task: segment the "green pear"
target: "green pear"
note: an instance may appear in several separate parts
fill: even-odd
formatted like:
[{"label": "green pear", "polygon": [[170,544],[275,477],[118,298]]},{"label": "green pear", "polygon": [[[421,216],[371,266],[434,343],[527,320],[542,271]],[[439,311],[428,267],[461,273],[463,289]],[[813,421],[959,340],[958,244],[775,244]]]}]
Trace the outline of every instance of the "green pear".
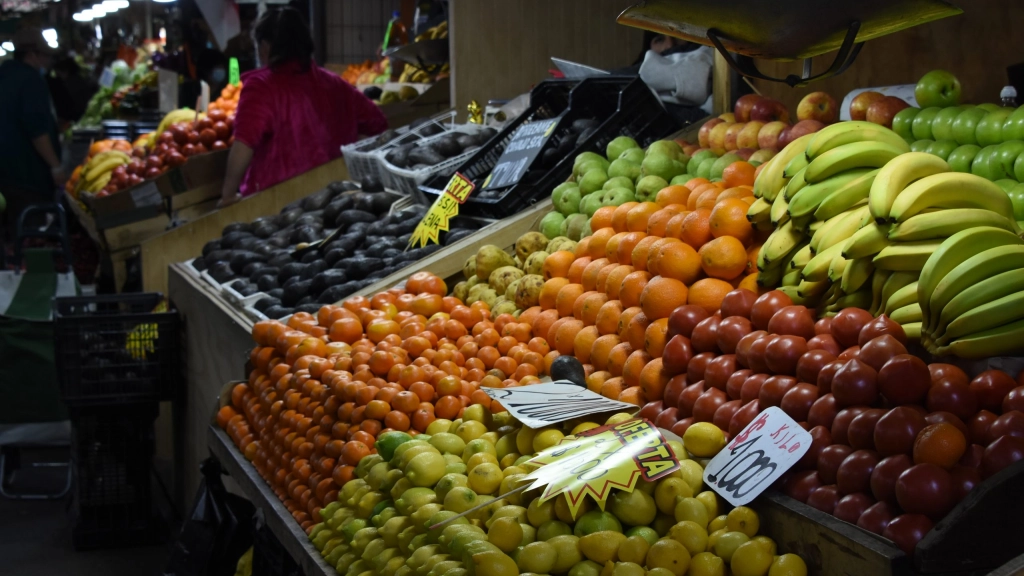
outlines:
[{"label": "green pear", "polygon": [[557,211],[552,211],[545,215],[540,222],[540,230],[546,237],[553,238],[560,235],[562,223],[566,220],[566,216]]},{"label": "green pear", "polygon": [[626,160],[635,164],[640,164],[646,155],[643,150],[639,148],[630,148],[621,153],[616,159]]},{"label": "green pear", "polygon": [[575,241],[579,241],[581,237],[581,233],[585,224],[588,220],[588,218],[585,214],[577,213],[565,218],[561,226],[559,235],[567,237]]},{"label": "green pear", "polygon": [[663,178],[654,175],[650,175],[642,178],[637,184],[635,195],[637,202],[653,202],[658,192],[662,189],[668,186],[668,182]]},{"label": "green pear", "polygon": [[646,156],[659,155],[665,155],[677,160],[682,153],[682,149],[677,142],[670,140],[660,140],[652,143],[648,148],[646,152]]},{"label": "green pear", "polygon": [[580,213],[584,214],[588,217],[591,217],[602,205],[603,193],[592,193],[594,194],[589,194],[582,199],[579,205]]},{"label": "green pear", "polygon": [[573,175],[577,182],[588,172],[595,169],[605,171],[607,171],[610,164],[606,161],[602,160],[588,160],[574,167]]},{"label": "green pear", "polygon": [[606,181],[602,188],[605,190],[622,187],[631,190],[635,190],[634,180],[624,177],[610,177],[608,181]]},{"label": "green pear", "polygon": [[715,180],[717,179],[721,179],[725,168],[734,162],[741,161],[741,157],[734,153],[726,153],[715,161],[711,166],[709,179]]},{"label": "green pear", "polygon": [[558,212],[566,216],[579,212],[579,204],[582,196],[579,187],[572,183],[567,182],[561,184],[554,189],[552,193],[552,202]]},{"label": "green pear", "polygon": [[617,159],[626,150],[634,148],[639,148],[639,146],[635,140],[627,136],[619,136],[612,140],[606,147],[606,154],[608,159]]},{"label": "green pear", "polygon": [[608,161],[599,154],[592,152],[587,151],[580,154],[575,157],[574,162],[574,167],[579,165],[588,161],[599,160]]},{"label": "green pear", "polygon": [[667,156],[653,155],[646,158],[643,163],[641,169],[641,176],[647,176],[652,175],[660,177],[667,181],[680,174],[685,173],[685,166],[679,162]]},{"label": "green pear", "polygon": [[686,173],[678,175],[672,178],[670,182],[671,185],[683,185],[694,177],[690,174]]},{"label": "green pear", "polygon": [[589,195],[594,192],[601,189],[604,184],[608,179],[608,175],[603,169],[595,168],[585,173],[579,181],[579,189],[582,196]]},{"label": "green pear", "polygon": [[611,162],[607,171],[608,175],[613,178],[618,177],[623,177],[634,181],[640,177],[641,171],[641,165],[626,159],[620,158]]},{"label": "green pear", "polygon": [[601,203],[602,206],[618,206],[628,202],[635,201],[636,197],[633,190],[623,187],[608,189],[602,194]]},{"label": "green pear", "polygon": [[718,157],[712,150],[701,150],[693,155],[687,165],[687,172],[692,175],[697,175],[697,170],[701,163],[706,159],[717,159]]},{"label": "green pear", "polygon": [[701,178],[710,179],[712,165],[717,162],[717,158],[706,158],[700,162],[694,175]]}]

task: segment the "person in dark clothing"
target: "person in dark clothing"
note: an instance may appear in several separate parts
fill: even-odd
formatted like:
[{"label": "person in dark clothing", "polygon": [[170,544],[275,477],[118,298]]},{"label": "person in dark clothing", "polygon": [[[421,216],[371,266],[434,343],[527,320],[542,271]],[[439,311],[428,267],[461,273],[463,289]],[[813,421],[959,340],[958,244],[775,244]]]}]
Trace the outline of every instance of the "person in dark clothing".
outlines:
[{"label": "person in dark clothing", "polygon": [[52,73],[46,77],[47,83],[50,90],[58,122],[63,131],[69,125],[77,121],[85,113],[89,100],[97,90],[97,84],[83,74],[82,69],[73,57],[66,56],[55,61]]},{"label": "person in dark clothing", "polygon": [[52,109],[50,93],[43,75],[49,66],[53,51],[44,40],[40,29],[27,28],[18,31],[13,40],[15,47],[14,58],[0,65],[0,140],[0,191],[6,198],[8,205],[5,212],[8,222],[12,223],[27,205],[54,201],[54,190],[63,186],[65,178],[61,165],[57,125]]}]

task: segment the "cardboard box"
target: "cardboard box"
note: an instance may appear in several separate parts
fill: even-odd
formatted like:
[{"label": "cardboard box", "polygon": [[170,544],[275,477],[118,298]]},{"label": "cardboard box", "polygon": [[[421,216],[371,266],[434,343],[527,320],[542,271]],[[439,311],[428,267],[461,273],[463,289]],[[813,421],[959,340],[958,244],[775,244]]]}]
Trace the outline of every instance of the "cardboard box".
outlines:
[{"label": "cardboard box", "polygon": [[159,179],[159,193],[165,197],[171,197],[178,194],[182,194],[203,187],[211,188],[211,184],[217,183],[217,195],[220,191],[220,184],[224,178],[229,150],[222,150],[190,157],[184,165],[170,170]]},{"label": "cardboard box", "polygon": [[102,229],[114,227],[151,218],[166,212],[166,205],[163,196],[159,193],[160,181],[167,178],[167,172],[156,179],[143,182],[135,186],[104,197],[83,197],[83,201],[87,204],[95,221],[97,228]]}]

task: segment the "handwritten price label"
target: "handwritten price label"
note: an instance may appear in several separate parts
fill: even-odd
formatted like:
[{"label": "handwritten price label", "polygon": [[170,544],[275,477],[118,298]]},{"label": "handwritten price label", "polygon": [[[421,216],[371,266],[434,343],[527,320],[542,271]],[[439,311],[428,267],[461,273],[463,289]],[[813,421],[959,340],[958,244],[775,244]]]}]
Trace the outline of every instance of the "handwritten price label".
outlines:
[{"label": "handwritten price label", "polygon": [[761,413],[746,427],[709,463],[704,472],[704,481],[717,493],[735,507],[751,502],[792,466],[811,448],[812,436],[778,407],[771,407]]},{"label": "handwritten price label", "polygon": [[636,405],[609,399],[567,381],[556,382],[511,388],[482,388],[493,400],[497,401],[517,419],[526,426],[532,428],[540,428],[582,416],[604,412],[621,411],[632,413],[636,411]]},{"label": "handwritten price label", "polygon": [[521,180],[529,167],[548,141],[563,117],[560,116],[552,119],[529,122],[521,126],[513,135],[483,186],[487,190],[507,187],[515,184]]},{"label": "handwritten price label", "polygon": [[414,231],[410,240],[410,247],[425,246],[428,242],[439,243],[439,232],[449,230],[449,221],[458,215],[459,205],[464,203],[476,186],[468,179],[457,171],[449,181],[444,191],[433,204]]}]

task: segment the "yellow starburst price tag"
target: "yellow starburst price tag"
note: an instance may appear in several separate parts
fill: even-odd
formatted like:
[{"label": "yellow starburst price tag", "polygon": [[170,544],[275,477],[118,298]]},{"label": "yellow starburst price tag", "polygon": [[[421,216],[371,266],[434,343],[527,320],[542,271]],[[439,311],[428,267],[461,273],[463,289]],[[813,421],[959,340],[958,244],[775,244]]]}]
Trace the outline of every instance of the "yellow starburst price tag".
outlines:
[{"label": "yellow starburst price tag", "polygon": [[458,215],[460,204],[464,203],[475,188],[473,182],[456,171],[446,186],[444,191],[433,204],[414,231],[410,240],[410,247],[423,247],[429,242],[440,243],[439,232],[449,230],[449,221]]},{"label": "yellow starburst price tag", "polygon": [[567,438],[536,455],[525,465],[538,468],[523,479],[530,489],[545,487],[539,501],[544,502],[560,494],[565,494],[574,518],[580,508],[584,497],[589,494],[603,510],[612,488],[631,492],[639,480],[654,481],[667,475],[681,467],[664,437],[654,424],[645,419],[640,418],[588,430]]}]

